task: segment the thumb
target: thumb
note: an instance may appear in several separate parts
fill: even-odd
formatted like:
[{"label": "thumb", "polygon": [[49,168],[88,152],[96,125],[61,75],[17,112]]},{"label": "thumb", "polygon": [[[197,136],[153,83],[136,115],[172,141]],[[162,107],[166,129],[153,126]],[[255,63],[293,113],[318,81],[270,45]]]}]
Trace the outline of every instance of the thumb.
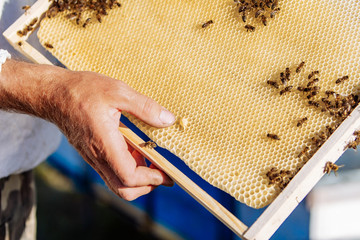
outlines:
[{"label": "thumb", "polygon": [[172,125],[176,119],[174,115],[155,101],[148,97],[139,93],[132,89],[130,100],[123,106],[123,110],[133,115],[142,120],[148,124],[157,127],[166,127]]}]

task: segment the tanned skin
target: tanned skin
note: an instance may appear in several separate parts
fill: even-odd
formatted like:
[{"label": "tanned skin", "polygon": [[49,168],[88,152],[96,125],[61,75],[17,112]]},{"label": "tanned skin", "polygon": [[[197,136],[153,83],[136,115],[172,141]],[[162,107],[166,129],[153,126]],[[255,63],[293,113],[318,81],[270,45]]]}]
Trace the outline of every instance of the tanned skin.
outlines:
[{"label": "tanned skin", "polygon": [[134,115],[148,124],[159,128],[168,127],[175,122],[175,116],[151,99],[137,92],[121,81],[99,74],[91,72],[76,72],[53,66],[32,64],[8,59],[3,65],[0,74],[0,109],[28,114],[47,120],[57,125],[64,134],[81,155],[100,175],[111,190],[125,200],[133,200],[140,196],[147,194],[159,185],[172,186],[173,182],[166,174],[152,165],[147,166],[144,157],[125,142],[124,138],[118,129],[121,112],[124,111]]}]

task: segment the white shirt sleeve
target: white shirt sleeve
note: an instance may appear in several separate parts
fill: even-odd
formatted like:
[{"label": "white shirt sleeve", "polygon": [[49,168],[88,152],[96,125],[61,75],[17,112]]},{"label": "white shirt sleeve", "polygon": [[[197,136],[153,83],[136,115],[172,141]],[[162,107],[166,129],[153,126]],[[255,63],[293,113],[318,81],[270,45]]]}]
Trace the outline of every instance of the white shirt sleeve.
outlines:
[{"label": "white shirt sleeve", "polygon": [[[52,153],[56,150],[60,142],[61,136],[60,132],[56,126],[44,120],[28,115],[2,111],[0,109],[0,178],[19,173],[29,170],[35,167],[44,160]],[[24,59],[24,57],[13,48],[7,41],[2,34],[12,23],[25,12],[21,8],[25,1],[19,0],[0,0],[0,49],[5,49],[8,51],[0,50],[0,65],[9,58],[11,53],[12,57],[18,59]],[[27,0],[25,4],[31,5],[36,1],[34,0]],[[39,43],[34,43],[28,38],[28,42],[34,46]]]},{"label": "white shirt sleeve", "polygon": [[6,50],[2,49],[0,49],[0,73],[2,68],[2,66],[5,62],[6,60],[11,58],[11,57],[10,53]]}]

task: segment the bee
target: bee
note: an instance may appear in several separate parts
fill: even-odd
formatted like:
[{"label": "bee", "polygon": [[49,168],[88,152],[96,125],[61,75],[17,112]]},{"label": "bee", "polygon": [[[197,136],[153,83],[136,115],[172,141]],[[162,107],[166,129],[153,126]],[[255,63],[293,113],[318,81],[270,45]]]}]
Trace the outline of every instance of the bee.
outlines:
[{"label": "bee", "polygon": [[315,101],[310,101],[312,100],[308,101],[308,104],[314,106],[315,107],[319,107],[320,106],[319,102]]},{"label": "bee", "polygon": [[308,119],[309,118],[305,117],[301,119],[300,119],[297,124],[297,127],[301,127]]},{"label": "bee", "polygon": [[59,8],[55,6],[53,6],[46,12],[46,16],[49,18],[53,17],[57,15],[59,11]]},{"label": "bee", "polygon": [[327,106],[331,105],[331,101],[330,101],[326,98],[322,98],[321,101]]},{"label": "bee", "polygon": [[280,140],[279,136],[275,134],[271,134],[269,133],[268,132],[267,137],[272,139],[275,140]]},{"label": "bee", "polygon": [[339,165],[341,166],[336,165],[336,164],[329,161],[327,162],[326,163],[324,167],[323,173],[330,174],[332,170],[333,172],[334,170],[334,174],[337,175],[337,173],[338,169],[344,166],[345,165]]},{"label": "bee", "polygon": [[97,20],[101,23],[102,19],[101,20],[101,16],[98,12],[96,15]]},{"label": "bee", "polygon": [[277,82],[273,81],[269,81],[271,80],[267,81],[267,85],[268,84],[272,86],[277,89],[279,88],[279,86]]},{"label": "bee", "polygon": [[269,185],[276,184],[277,184],[281,183],[282,179],[282,176],[281,178],[279,170],[275,167],[271,168],[266,174],[266,176],[269,178],[270,182],[269,180]]},{"label": "bee", "polygon": [[17,30],[17,35],[21,37],[25,35],[23,33],[20,29],[18,32]]},{"label": "bee", "polygon": [[296,69],[296,73],[298,73],[302,70],[305,65],[305,63],[303,60]]},{"label": "bee", "polygon": [[357,149],[358,142],[356,141],[351,141],[344,147],[344,151],[345,150],[349,148],[351,148],[355,150]]},{"label": "bee", "polygon": [[280,185],[283,181],[282,177],[279,176],[275,178],[271,180],[270,179],[270,184],[275,184],[279,186],[280,186]]},{"label": "bee", "polygon": [[245,0],[234,0],[234,3],[237,4],[244,4],[245,2]]},{"label": "bee", "polygon": [[330,136],[335,130],[335,128],[327,125],[326,128],[328,136]]},{"label": "bee", "polygon": [[313,97],[319,93],[319,91],[317,90],[313,91],[309,94],[311,95],[307,95],[312,97],[309,98]]},{"label": "bee", "polygon": [[92,18],[87,18],[82,26],[83,26],[84,29],[90,21],[91,19]]},{"label": "bee", "polygon": [[359,137],[360,137],[360,130],[355,130],[357,131],[354,131],[353,135]]},{"label": "bee", "polygon": [[51,46],[51,44],[46,42],[45,44],[44,42],[45,47],[51,49],[53,49],[54,48],[52,44]]},{"label": "bee", "polygon": [[287,80],[283,71],[282,73],[281,71],[280,75],[280,79],[283,85],[286,85],[287,84]]},{"label": "bee", "polygon": [[214,23],[213,20],[210,20],[202,24],[202,28],[205,28]]},{"label": "bee", "polygon": [[312,89],[313,88],[305,87],[307,88],[301,87],[296,88],[300,91],[306,92],[310,92]]},{"label": "bee", "polygon": [[246,6],[240,6],[238,11],[239,13],[244,12],[246,11],[248,7]]},{"label": "bee", "polygon": [[266,174],[266,175],[270,180],[279,176],[279,172],[277,168],[275,167],[271,168]]},{"label": "bee", "polygon": [[274,9],[274,10],[270,12],[270,18],[274,18],[276,14],[280,11],[280,8],[278,8]]},{"label": "bee", "polygon": [[315,138],[317,137],[312,137],[311,141],[312,139],[312,141],[315,145],[315,146],[319,147],[325,142],[320,139]]},{"label": "bee", "polygon": [[310,99],[314,97],[314,95],[310,94],[311,95],[307,95],[307,99]]},{"label": "bee", "polygon": [[342,77],[338,79],[337,79],[335,83],[338,84],[342,83],[344,81],[349,79],[349,77],[348,76],[344,76]]},{"label": "bee", "polygon": [[315,83],[319,81],[319,79],[317,78],[313,79],[312,81],[308,82],[307,87],[312,87]]},{"label": "bee", "polygon": [[351,106],[354,107],[356,106],[356,103],[355,98],[353,94],[352,94],[348,96],[347,95],[346,99]]},{"label": "bee", "polygon": [[141,147],[143,147],[147,148],[152,149],[157,147],[157,144],[155,142],[151,141],[146,141],[148,142],[144,142]]},{"label": "bee", "polygon": [[350,113],[352,109],[352,106],[346,101],[344,101],[343,104],[344,109],[348,112]]},{"label": "bee", "polygon": [[75,20],[77,18],[78,14],[75,12],[71,13],[70,13],[65,16],[67,19],[71,20]]},{"label": "bee", "polygon": [[296,88],[298,89],[296,90],[303,92],[305,88],[300,86]]},{"label": "bee", "polygon": [[325,141],[328,137],[327,133],[323,131],[318,134],[318,135],[321,140]]},{"label": "bee", "polygon": [[282,95],[286,93],[286,92],[290,92],[293,87],[294,86],[288,86],[286,87],[280,91],[280,95]]},{"label": "bee", "polygon": [[30,32],[33,30],[33,27],[29,25],[24,28],[26,29],[23,29],[23,32],[27,32],[25,33]]},{"label": "bee", "polygon": [[242,16],[242,20],[245,24],[247,18],[246,15],[246,14],[247,13],[243,12]]},{"label": "bee", "polygon": [[31,25],[31,27],[35,25],[37,23],[38,19],[37,17],[33,19],[29,24],[30,27]]},{"label": "bee", "polygon": [[308,79],[310,79],[317,74],[319,74],[319,71],[315,71],[311,72],[308,76]]},{"label": "bee", "polygon": [[291,170],[280,170],[280,176],[285,177],[289,177],[293,174]]},{"label": "bee", "polygon": [[261,15],[261,20],[264,26],[267,26],[267,19],[265,15]]},{"label": "bee", "polygon": [[24,5],[26,6],[22,6],[22,9],[26,11],[28,11],[31,7],[28,5]]},{"label": "bee", "polygon": [[285,78],[288,80],[290,80],[290,75],[291,73],[289,68],[287,67],[285,70]]},{"label": "bee", "polygon": [[278,169],[276,167],[272,167],[269,172],[267,172],[266,176],[272,176],[272,174],[278,172]]},{"label": "bee", "polygon": [[287,85],[287,81],[285,77],[281,77],[280,79],[283,85]]},{"label": "bee", "polygon": [[303,147],[305,148],[299,153],[297,157],[300,158],[303,156],[306,156],[308,159],[309,156],[308,155],[309,147],[305,146],[307,147]]},{"label": "bee", "polygon": [[264,14],[264,9],[262,9],[258,10],[255,14],[255,18],[259,17],[263,12]]},{"label": "bee", "polygon": [[336,94],[334,91],[328,90],[326,91],[325,92],[325,93],[327,96],[328,99],[330,95],[334,96],[335,98]]},{"label": "bee", "polygon": [[278,3],[278,2],[279,1],[275,0],[271,6],[271,8],[273,11],[276,7],[277,9]]},{"label": "bee", "polygon": [[117,7],[121,7],[121,4],[118,2],[116,1],[113,3],[117,5]]},{"label": "bee", "polygon": [[17,42],[17,44],[18,46],[22,46],[23,42],[22,44],[22,41],[21,41]]},{"label": "bee", "polygon": [[244,26],[247,31],[248,33],[248,31],[253,32],[255,31],[255,27],[251,25],[248,24]]}]

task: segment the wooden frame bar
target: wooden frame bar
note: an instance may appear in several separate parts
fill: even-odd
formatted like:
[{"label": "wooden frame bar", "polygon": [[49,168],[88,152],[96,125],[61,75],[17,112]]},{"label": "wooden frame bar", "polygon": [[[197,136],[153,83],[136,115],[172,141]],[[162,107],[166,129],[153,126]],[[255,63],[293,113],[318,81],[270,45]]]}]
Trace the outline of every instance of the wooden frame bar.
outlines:
[{"label": "wooden frame bar", "polygon": [[[346,145],[353,137],[353,132],[360,128],[360,105],[352,113],[339,127],[324,144],[303,167],[274,201],[267,208],[252,226],[248,227],[244,224],[230,212],[186,176],[155,150],[141,147],[144,141],[128,128],[122,124],[118,129],[123,134],[127,142],[140,152],[158,167],[168,174],[174,181],[222,222],[241,238],[252,240],[269,239],[278,228],[321,178],[324,174],[323,169],[327,161],[336,162],[343,152]],[[41,18],[52,3],[47,0],[38,0],[30,9],[13,23],[3,34],[12,46],[32,61],[36,63],[45,64],[52,64],[49,60],[33,47],[26,41],[30,33],[25,36],[20,36],[16,33],[25,27],[35,18],[41,19]],[[21,46],[17,43],[22,42]]]}]

